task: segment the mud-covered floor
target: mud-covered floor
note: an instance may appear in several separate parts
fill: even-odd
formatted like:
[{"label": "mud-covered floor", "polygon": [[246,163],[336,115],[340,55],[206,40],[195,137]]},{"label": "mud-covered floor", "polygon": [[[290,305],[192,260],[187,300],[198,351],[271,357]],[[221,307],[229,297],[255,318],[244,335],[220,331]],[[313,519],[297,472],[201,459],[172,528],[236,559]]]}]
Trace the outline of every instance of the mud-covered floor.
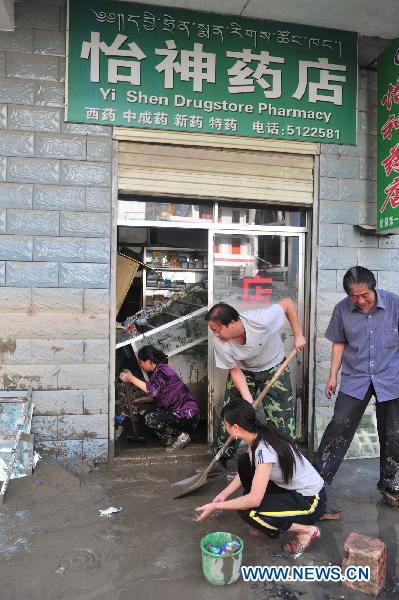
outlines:
[{"label": "mud-covered floor", "polygon": [[[203,578],[199,545],[201,537],[211,531],[223,530],[237,534],[244,539],[244,565],[293,565],[294,559],[285,557],[281,551],[282,541],[249,537],[245,526],[235,513],[228,513],[201,523],[193,523],[194,507],[207,501],[223,487],[223,479],[216,478],[194,494],[178,500],[172,500],[169,483],[194,473],[197,464],[138,466],[117,461],[113,467],[103,466],[79,478],[53,463],[42,459],[32,477],[11,481],[4,504],[0,506],[0,600],[228,600],[244,599],[299,600],[367,599],[367,595],[350,591],[339,583],[278,584],[248,584],[241,581],[226,587],[213,587]],[[399,597],[399,510],[388,507],[381,499],[375,488],[378,466],[377,460],[345,461],[330,491],[334,501],[343,507],[342,522],[321,522],[322,539],[315,543],[313,549],[295,560],[295,564],[325,565],[342,563],[344,540],[352,530],[385,540],[388,552],[388,581],[380,600]],[[112,518],[100,517],[99,510],[112,505],[124,508]]]}]

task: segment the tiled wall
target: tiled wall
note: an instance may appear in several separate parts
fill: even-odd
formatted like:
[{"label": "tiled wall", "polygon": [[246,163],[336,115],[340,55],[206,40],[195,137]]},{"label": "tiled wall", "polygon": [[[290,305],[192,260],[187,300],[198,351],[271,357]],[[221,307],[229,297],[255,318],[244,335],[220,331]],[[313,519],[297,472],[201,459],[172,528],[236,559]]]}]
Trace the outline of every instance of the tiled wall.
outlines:
[{"label": "tiled wall", "polygon": [[64,123],[65,41],[66,1],[60,0],[15,2],[15,32],[0,32],[0,235],[0,392],[25,389],[32,384],[35,407],[32,427],[39,450],[51,452],[57,456],[108,458],[109,339],[112,128]]},{"label": "tiled wall", "polygon": [[[315,427],[315,446],[317,447],[323,432],[331,417],[334,403],[325,399],[324,388],[329,373],[331,345],[324,336],[334,305],[345,296],[342,285],[343,275],[349,267],[359,264],[375,272],[378,287],[399,292],[399,267],[398,258],[399,236],[384,237],[362,234],[353,225],[375,224],[376,220],[376,72],[360,70],[359,82],[358,145],[354,146],[321,145],[320,174],[318,251],[317,312],[316,320]],[[378,455],[379,447],[376,429],[375,411],[372,400],[368,408],[349,451],[348,457]]]}]

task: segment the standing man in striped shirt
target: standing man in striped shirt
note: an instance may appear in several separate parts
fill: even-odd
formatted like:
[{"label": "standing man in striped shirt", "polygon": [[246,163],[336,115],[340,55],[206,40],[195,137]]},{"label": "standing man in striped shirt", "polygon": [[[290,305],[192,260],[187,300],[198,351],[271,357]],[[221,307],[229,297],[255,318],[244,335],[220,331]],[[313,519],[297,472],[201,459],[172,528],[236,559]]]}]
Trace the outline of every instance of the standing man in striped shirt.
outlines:
[{"label": "standing man in striped shirt", "polygon": [[355,266],[348,270],[342,280],[347,297],[336,305],[325,335],[332,342],[331,367],[325,391],[328,400],[336,392],[338,372],[341,368],[341,385],[336,400],[333,417],[325,431],[316,455],[314,466],[327,483],[331,483],[348,449],[370,399],[375,396],[378,435],[380,444],[380,477],[377,487],[390,505],[399,506],[399,336],[398,328],[399,318],[399,295],[376,288],[376,280],[372,271],[360,266]]}]

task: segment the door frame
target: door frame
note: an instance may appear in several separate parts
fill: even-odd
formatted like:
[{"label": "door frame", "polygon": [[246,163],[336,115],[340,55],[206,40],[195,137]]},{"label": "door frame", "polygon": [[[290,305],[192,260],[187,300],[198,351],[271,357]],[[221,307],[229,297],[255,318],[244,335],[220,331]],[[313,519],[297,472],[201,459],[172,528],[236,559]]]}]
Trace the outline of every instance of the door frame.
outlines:
[{"label": "door frame", "polygon": [[[251,235],[274,236],[278,235],[286,237],[297,238],[299,246],[298,251],[298,302],[297,309],[299,320],[304,330],[305,339],[308,338],[306,329],[305,310],[307,303],[305,296],[306,262],[306,237],[309,229],[304,227],[253,226],[247,227],[241,224],[221,226],[217,223],[209,227],[208,238],[208,302],[210,308],[214,303],[214,241],[217,234],[241,234],[245,236]],[[214,428],[214,400],[216,373],[216,367],[214,357],[214,337],[208,331],[208,443],[212,443]],[[296,383],[296,391],[302,390],[302,402],[305,402],[306,381],[305,370],[306,361],[303,352],[297,354]],[[296,433],[301,438],[307,435],[307,428],[306,423],[301,423],[300,431]]]}]

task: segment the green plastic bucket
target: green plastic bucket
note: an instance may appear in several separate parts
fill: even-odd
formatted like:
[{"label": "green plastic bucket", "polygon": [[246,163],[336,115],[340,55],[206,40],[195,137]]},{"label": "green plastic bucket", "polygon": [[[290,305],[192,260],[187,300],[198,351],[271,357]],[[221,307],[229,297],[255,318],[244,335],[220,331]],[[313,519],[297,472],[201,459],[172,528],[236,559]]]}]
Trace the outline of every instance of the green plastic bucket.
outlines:
[{"label": "green plastic bucket", "polygon": [[[213,585],[228,585],[238,580],[240,573],[243,549],[243,541],[236,535],[224,532],[215,532],[209,534],[202,538],[201,542],[202,562],[203,572],[206,579]],[[211,552],[204,547],[210,543],[212,546],[221,547],[222,545],[232,541],[236,541],[240,543],[240,548],[232,554],[222,556]]]}]

